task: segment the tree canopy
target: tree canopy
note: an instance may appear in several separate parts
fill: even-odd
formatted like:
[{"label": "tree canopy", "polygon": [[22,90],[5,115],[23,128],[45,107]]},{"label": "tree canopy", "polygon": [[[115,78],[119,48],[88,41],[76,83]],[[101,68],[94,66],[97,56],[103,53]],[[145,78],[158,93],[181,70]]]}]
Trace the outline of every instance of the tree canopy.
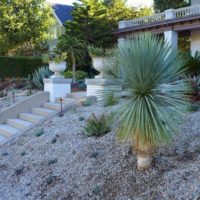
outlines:
[{"label": "tree canopy", "polygon": [[[48,36],[47,32],[49,28],[53,23],[51,8],[45,3],[45,0],[30,0],[26,1],[22,0],[15,0],[9,1],[5,0],[1,0],[0,5],[0,30],[1,40],[8,42],[10,47],[14,47],[22,45],[26,43],[37,43],[45,40]],[[1,44],[4,41],[0,41]]]},{"label": "tree canopy", "polygon": [[64,34],[75,36],[80,39],[85,41],[88,44],[92,44],[96,46],[100,46],[105,48],[110,47],[116,42],[116,38],[114,37],[113,32],[117,27],[117,22],[121,20],[131,19],[142,16],[146,15],[150,15],[152,10],[148,8],[146,8],[139,10],[134,9],[127,6],[125,0],[107,0],[103,1],[99,0],[79,0],[80,3],[74,3],[74,9],[72,13],[73,20],[66,23],[66,33]]},{"label": "tree canopy", "polygon": [[154,7],[155,11],[162,12],[165,10],[174,8],[174,9],[182,7],[189,6],[191,2],[191,0],[164,0],[166,1],[160,0],[154,0]]}]

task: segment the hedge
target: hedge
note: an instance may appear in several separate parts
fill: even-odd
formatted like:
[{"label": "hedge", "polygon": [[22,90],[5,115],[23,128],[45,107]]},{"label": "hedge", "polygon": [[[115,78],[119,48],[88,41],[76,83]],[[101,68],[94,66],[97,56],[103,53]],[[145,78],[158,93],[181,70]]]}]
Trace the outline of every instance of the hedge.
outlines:
[{"label": "hedge", "polygon": [[31,74],[38,68],[44,65],[41,58],[31,57],[12,57],[0,56],[0,78],[3,79],[9,77],[7,78],[18,77],[26,77],[30,74]]}]

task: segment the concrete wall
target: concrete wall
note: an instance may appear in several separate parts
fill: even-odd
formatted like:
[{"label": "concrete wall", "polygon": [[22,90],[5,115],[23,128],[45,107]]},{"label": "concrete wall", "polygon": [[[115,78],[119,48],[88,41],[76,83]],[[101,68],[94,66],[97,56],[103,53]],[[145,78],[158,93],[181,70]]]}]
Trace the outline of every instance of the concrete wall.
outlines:
[{"label": "concrete wall", "polygon": [[195,5],[200,4],[200,0],[192,0],[191,3],[191,5]]},{"label": "concrete wall", "polygon": [[28,112],[30,112],[31,108],[35,107],[39,107],[44,103],[49,101],[49,93],[47,92],[41,92],[41,93],[31,96],[26,99],[19,102],[13,105],[8,108],[4,109],[1,111],[0,112],[0,123],[5,123],[7,118],[14,118],[18,117],[19,113]]}]

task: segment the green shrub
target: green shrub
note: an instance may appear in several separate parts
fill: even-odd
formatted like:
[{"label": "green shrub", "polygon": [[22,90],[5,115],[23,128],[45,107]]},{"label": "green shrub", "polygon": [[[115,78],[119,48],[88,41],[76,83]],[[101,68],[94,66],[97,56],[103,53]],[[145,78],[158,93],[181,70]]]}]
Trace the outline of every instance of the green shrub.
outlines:
[{"label": "green shrub", "polygon": [[77,80],[76,83],[77,83],[79,88],[82,89],[86,89],[86,85],[84,80]]},{"label": "green shrub", "polygon": [[24,57],[12,57],[0,56],[0,78],[4,78],[2,79],[9,77],[9,78],[14,77],[26,77],[30,74],[31,74],[37,69],[43,66],[42,60],[41,58],[37,58],[31,57],[32,58]]},{"label": "green shrub", "polygon": [[[87,72],[81,71],[76,71],[76,78],[77,80],[81,80],[87,78],[88,76]],[[73,72],[70,70],[69,70],[65,72],[64,73],[65,78],[72,78],[73,76]]]},{"label": "green shrub", "polygon": [[88,48],[89,55],[92,57],[102,57],[106,56],[106,50],[101,47],[94,47],[93,45],[89,45]]},{"label": "green shrub", "polygon": [[36,70],[35,71],[33,74],[33,82],[36,87],[40,89],[43,89],[44,85],[43,80],[45,78],[49,78],[52,74],[52,73],[49,69],[48,67],[42,67],[40,68],[39,68]]},{"label": "green shrub", "polygon": [[105,115],[105,114],[100,115],[102,116],[96,117],[95,114],[92,114],[90,118],[87,121],[87,123],[84,129],[84,133],[88,136],[101,136],[107,133],[111,130],[109,121]]},{"label": "green shrub", "polygon": [[118,102],[114,96],[113,92],[108,94],[107,94],[104,99],[104,105],[105,107],[110,106],[116,105]]},{"label": "green shrub", "polygon": [[187,71],[186,72],[191,75],[195,75],[200,74],[200,52],[198,51],[196,51],[193,57],[191,54],[191,52],[183,53],[183,56],[186,57],[187,61],[186,66]]}]

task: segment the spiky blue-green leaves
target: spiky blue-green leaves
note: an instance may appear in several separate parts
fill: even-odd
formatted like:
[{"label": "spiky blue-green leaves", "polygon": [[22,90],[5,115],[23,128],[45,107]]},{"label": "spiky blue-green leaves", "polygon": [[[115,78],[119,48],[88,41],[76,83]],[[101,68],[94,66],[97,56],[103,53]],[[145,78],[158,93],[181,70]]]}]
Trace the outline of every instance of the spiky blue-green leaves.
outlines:
[{"label": "spiky blue-green leaves", "polygon": [[121,105],[117,112],[116,119],[119,125],[118,134],[121,139],[126,139],[130,138],[134,140],[136,138],[145,144],[156,146],[164,142],[168,142],[177,131],[181,121],[188,99],[188,94],[191,90],[187,82],[181,78],[185,72],[184,67],[186,60],[178,55],[178,52],[165,42],[154,35],[149,34],[145,34],[127,40],[115,50],[116,54],[116,58],[118,61],[118,65],[122,67],[122,71],[121,78],[125,86],[126,90],[128,90],[130,94],[130,99],[125,103]]}]

